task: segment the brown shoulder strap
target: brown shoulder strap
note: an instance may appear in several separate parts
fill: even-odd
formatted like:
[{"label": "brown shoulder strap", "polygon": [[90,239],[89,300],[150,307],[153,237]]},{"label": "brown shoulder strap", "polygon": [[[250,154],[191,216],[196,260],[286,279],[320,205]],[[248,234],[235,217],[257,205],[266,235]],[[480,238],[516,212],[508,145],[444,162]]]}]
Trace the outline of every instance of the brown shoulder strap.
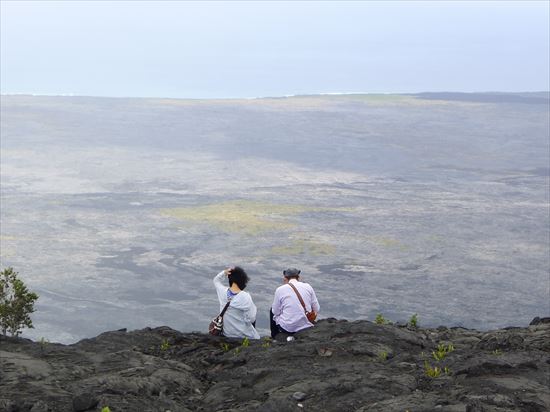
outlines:
[{"label": "brown shoulder strap", "polygon": [[307,310],[304,302],[301,296],[296,287],[289,282],[288,285],[292,287],[292,288],[296,294],[300,302],[303,307],[305,312],[307,313]]}]

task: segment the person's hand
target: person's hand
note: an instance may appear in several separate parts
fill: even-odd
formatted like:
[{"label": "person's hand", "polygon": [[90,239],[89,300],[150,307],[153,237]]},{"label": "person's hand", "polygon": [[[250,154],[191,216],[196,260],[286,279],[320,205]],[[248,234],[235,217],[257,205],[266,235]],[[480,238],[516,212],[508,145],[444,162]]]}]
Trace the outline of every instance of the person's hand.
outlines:
[{"label": "person's hand", "polygon": [[228,276],[229,276],[231,272],[233,269],[233,267],[229,267],[231,268],[226,268],[224,271],[225,275]]}]

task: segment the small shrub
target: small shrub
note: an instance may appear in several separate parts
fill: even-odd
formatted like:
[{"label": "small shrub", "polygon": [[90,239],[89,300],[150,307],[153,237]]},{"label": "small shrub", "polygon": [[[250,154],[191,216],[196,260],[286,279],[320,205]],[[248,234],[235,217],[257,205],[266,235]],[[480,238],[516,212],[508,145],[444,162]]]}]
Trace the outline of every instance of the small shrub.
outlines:
[{"label": "small shrub", "polygon": [[166,351],[170,348],[170,344],[167,339],[164,339],[161,344],[160,346],[160,350],[164,352],[165,351]]},{"label": "small shrub", "polygon": [[454,351],[454,347],[451,343],[446,346],[443,344],[439,344],[436,350],[432,352],[432,356],[436,361],[440,361],[444,359],[448,354]]},{"label": "small shrub", "polygon": [[431,378],[436,378],[440,376],[441,374],[441,369],[438,367],[437,366],[433,367],[426,361],[425,361],[424,365],[425,375]]},{"label": "small shrub", "polygon": [[43,337],[42,336],[39,342],[38,342],[40,345],[40,350],[41,354],[44,354],[44,351],[47,345],[50,343],[49,340],[48,340]]},{"label": "small shrub", "polygon": [[388,358],[388,352],[386,351],[381,351],[378,355],[378,359],[382,361],[386,361]]},{"label": "small shrub", "polygon": [[264,348],[266,348],[270,347],[271,343],[271,339],[268,337],[264,337],[263,342],[261,346]]},{"label": "small shrub", "polygon": [[378,313],[380,314],[377,314],[375,319],[375,323],[380,325],[387,324],[390,322],[384,318],[382,314]]},{"label": "small shrub", "polygon": [[234,350],[234,354],[236,355],[239,354],[242,348],[246,348],[250,346],[250,342],[249,338],[245,337],[242,342],[240,347],[236,347]]},{"label": "small shrub", "polygon": [[223,351],[225,352],[229,351],[230,347],[228,343],[221,343],[220,345]]},{"label": "small shrub", "polygon": [[111,412],[110,408],[107,406],[105,408],[104,406],[101,410],[101,412]]},{"label": "small shrub", "polygon": [[410,327],[416,329],[418,326],[418,316],[419,315],[416,314],[412,315],[408,323]]},{"label": "small shrub", "polygon": [[5,336],[8,332],[12,336],[19,336],[23,327],[34,328],[29,314],[34,313],[34,303],[39,298],[37,294],[29,291],[22,280],[18,279],[18,273],[14,271],[12,267],[9,267],[0,272],[0,329]]}]

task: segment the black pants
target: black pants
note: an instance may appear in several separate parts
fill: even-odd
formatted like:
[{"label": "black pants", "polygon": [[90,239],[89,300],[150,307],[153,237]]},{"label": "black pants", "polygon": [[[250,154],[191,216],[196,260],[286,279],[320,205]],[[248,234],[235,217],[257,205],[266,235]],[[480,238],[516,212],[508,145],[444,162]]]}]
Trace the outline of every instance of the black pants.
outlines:
[{"label": "black pants", "polygon": [[285,329],[275,323],[273,316],[274,316],[272,311],[270,308],[270,322],[271,336],[274,340],[275,339],[276,335],[280,333],[284,333],[288,335],[293,335],[294,333],[286,331]]}]

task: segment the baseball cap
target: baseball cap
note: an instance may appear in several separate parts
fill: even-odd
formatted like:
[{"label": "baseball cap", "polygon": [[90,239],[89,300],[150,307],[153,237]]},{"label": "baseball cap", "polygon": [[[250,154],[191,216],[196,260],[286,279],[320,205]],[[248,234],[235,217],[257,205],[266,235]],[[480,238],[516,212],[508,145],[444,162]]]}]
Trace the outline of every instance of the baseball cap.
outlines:
[{"label": "baseball cap", "polygon": [[289,277],[298,276],[301,272],[302,271],[296,268],[289,268],[283,271],[283,275],[286,277]]}]

